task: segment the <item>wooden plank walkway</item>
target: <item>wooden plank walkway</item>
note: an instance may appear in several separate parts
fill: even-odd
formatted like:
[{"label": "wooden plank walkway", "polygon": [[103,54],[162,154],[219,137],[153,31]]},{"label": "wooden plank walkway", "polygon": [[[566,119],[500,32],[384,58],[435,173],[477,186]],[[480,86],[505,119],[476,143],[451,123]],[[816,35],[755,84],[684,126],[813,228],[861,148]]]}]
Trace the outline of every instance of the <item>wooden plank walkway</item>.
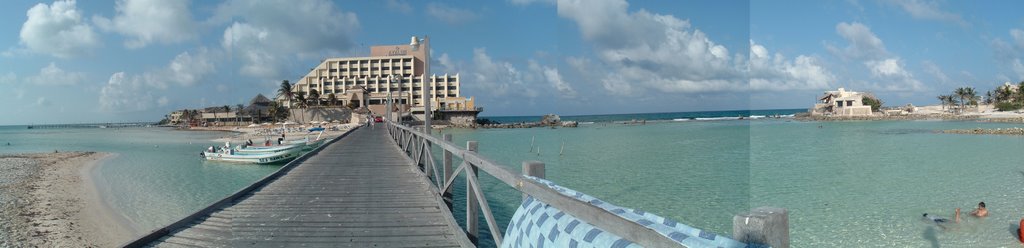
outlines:
[{"label": "wooden plank walkway", "polygon": [[469,247],[473,246],[459,227],[437,192],[426,178],[390,139],[384,125],[364,127],[333,143],[267,185],[257,188],[222,209],[200,218],[184,228],[175,230],[145,247],[281,247]]}]

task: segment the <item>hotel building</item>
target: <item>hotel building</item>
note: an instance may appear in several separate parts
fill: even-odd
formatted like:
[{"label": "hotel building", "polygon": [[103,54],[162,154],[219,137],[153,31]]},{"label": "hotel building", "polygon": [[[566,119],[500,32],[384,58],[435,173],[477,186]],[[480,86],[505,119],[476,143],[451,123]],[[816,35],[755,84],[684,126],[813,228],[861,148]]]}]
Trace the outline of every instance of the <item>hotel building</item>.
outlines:
[{"label": "hotel building", "polygon": [[[293,92],[303,92],[308,96],[310,91],[317,91],[321,100],[327,99],[329,94],[334,94],[336,99],[346,105],[351,104],[368,107],[375,114],[383,114],[386,110],[386,102],[390,94],[394,104],[393,110],[397,112],[411,112],[414,116],[423,113],[424,101],[428,92],[433,91],[431,102],[431,109],[436,112],[475,112],[481,111],[475,107],[473,98],[462,97],[459,74],[430,75],[429,80],[425,80],[425,63],[429,58],[430,41],[428,37],[421,41],[412,36],[412,43],[408,45],[394,45],[372,46],[368,57],[329,58],[324,60],[304,76],[293,82]],[[287,99],[277,98],[286,106],[292,105]]]}]

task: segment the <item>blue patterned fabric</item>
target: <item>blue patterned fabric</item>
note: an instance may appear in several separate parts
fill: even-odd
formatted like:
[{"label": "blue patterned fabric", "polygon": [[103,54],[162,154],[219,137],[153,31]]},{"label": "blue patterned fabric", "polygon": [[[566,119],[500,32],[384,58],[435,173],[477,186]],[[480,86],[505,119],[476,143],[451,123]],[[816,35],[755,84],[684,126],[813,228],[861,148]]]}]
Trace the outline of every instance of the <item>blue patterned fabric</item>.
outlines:
[{"label": "blue patterned fabric", "polygon": [[[599,229],[569,214],[537,200],[529,196],[518,208],[511,220],[504,236],[504,241],[500,247],[601,247],[632,248],[641,246],[616,235]],[[565,195],[601,208],[646,227],[687,247],[722,247],[727,248],[748,247],[748,245],[734,240],[692,227],[652,214],[643,211],[620,207],[605,202],[588,195],[565,188],[546,180],[534,177],[527,177],[549,187]]]}]

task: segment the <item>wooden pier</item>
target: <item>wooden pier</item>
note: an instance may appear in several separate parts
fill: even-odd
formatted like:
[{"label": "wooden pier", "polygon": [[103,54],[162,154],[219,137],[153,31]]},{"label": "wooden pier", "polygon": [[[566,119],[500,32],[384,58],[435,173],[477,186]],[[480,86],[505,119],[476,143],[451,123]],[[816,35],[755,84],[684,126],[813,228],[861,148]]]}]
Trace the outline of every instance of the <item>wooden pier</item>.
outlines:
[{"label": "wooden pier", "polygon": [[213,210],[187,225],[142,239],[127,246],[192,247],[291,246],[316,247],[466,247],[473,246],[450,214],[438,193],[427,186],[430,182],[411,166],[412,162],[392,142],[387,142],[387,129],[380,127],[376,129],[364,128],[353,131],[346,137],[326,145],[313,156],[308,157],[279,177],[225,204],[224,208]]},{"label": "wooden pier", "polygon": [[77,128],[124,128],[141,127],[145,127],[155,125],[155,123],[149,122],[124,122],[122,123],[100,123],[78,124],[52,124],[30,125],[27,126],[27,129],[54,129]]},{"label": "wooden pier", "polygon": [[[440,138],[424,134],[409,127],[385,122],[372,127],[360,127],[341,136],[283,166],[280,170],[235,193],[189,216],[128,243],[124,247],[434,247],[475,247],[480,228],[488,228],[496,244],[502,244],[503,233],[491,212],[486,195],[477,178],[479,173],[486,173],[522,193],[524,198],[529,196],[604,231],[644,247],[686,247],[679,242],[687,236],[666,235],[646,226],[651,224],[634,222],[611,211],[562,193],[531,177],[544,178],[544,164],[537,161],[524,161],[522,173],[498,164],[476,153],[477,143],[469,140],[464,148],[451,143],[450,134]],[[744,215],[741,223],[743,239],[768,243],[776,247],[788,247],[788,224],[774,212]],[[465,183],[465,206],[451,206],[452,190],[459,175]],[[454,220],[452,208],[463,207],[467,216],[464,229]],[[786,227],[767,231],[761,226]],[[443,155],[437,160],[433,151],[438,151]],[[480,216],[484,216],[485,226],[478,222]],[[757,227],[750,227],[752,218]]]}]

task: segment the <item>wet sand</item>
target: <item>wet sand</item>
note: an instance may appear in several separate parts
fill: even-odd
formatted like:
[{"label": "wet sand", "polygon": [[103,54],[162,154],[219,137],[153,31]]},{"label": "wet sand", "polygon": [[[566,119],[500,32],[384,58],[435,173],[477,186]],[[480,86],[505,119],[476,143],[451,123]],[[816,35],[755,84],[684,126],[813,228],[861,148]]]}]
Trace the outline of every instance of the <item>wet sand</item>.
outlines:
[{"label": "wet sand", "polygon": [[0,155],[0,167],[4,174],[0,184],[0,192],[3,202],[0,208],[0,236],[0,247],[114,247],[123,243],[134,237],[137,233],[130,224],[107,204],[91,175],[96,166],[105,160],[116,156],[115,154],[90,152],[62,152],[58,153],[44,153]]}]

